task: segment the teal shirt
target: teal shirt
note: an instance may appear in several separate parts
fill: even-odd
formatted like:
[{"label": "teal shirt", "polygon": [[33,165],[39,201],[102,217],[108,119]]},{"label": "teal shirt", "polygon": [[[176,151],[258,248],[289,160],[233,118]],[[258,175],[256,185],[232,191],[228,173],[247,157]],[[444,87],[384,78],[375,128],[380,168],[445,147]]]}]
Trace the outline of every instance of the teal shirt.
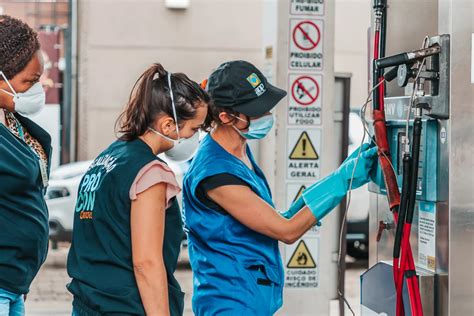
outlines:
[{"label": "teal shirt", "polygon": [[[44,197],[44,188],[39,165],[39,158],[27,144],[12,134],[4,125],[0,123],[0,289],[4,289],[17,294],[24,294],[28,292],[31,283],[47,256],[49,230],[48,225],[48,212]],[[30,135],[39,141],[51,161],[51,139],[48,133],[32,121],[15,113],[17,118]]]},{"label": "teal shirt", "polygon": [[[67,287],[74,296],[74,305],[80,314],[115,315],[145,315],[134,273],[132,258],[130,219],[131,203],[129,193],[131,186],[140,170],[149,163],[158,159],[147,144],[138,139],[130,142],[116,141],[98,156],[82,179],[80,184],[74,217],[72,244],[68,257],[68,272],[73,281]],[[171,315],[183,315],[184,296],[173,274],[176,268],[183,231],[179,207],[175,198],[170,207],[166,210],[163,255],[167,272],[169,299]]]}]

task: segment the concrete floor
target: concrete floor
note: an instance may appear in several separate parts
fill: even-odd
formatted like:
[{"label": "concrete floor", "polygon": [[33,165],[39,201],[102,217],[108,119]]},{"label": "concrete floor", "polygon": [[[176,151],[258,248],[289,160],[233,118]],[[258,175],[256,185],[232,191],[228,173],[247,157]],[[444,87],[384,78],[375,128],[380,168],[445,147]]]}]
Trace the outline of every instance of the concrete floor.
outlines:
[{"label": "concrete floor", "polygon": [[[64,286],[70,281],[66,271],[66,260],[68,249],[68,244],[63,244],[56,250],[50,250],[47,261],[43,266],[33,283],[29,294],[26,301],[26,315],[30,316],[60,315],[62,316],[71,315],[71,296]],[[346,273],[346,294],[347,298],[357,315],[359,315],[359,276],[366,268],[367,262],[363,261],[356,261],[348,257],[348,269]],[[193,315],[191,308],[192,286],[192,273],[189,266],[187,252],[183,251],[179,267],[175,275],[180,283],[183,290],[186,294],[185,299],[185,316]],[[337,306],[332,306],[330,316],[334,316],[339,315]],[[349,311],[345,315],[351,315]]]}]

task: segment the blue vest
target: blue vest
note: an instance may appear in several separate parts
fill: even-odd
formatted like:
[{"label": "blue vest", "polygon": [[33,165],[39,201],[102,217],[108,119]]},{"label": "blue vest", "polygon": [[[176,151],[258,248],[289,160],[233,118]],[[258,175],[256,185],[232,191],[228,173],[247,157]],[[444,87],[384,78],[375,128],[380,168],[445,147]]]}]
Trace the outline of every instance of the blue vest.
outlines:
[{"label": "blue vest", "polygon": [[195,195],[196,188],[203,179],[217,174],[226,173],[236,176],[247,183],[258,196],[273,206],[270,189],[262,172],[255,162],[249,148],[247,148],[247,153],[255,171],[250,170],[244,163],[226,151],[208,135],[203,141],[184,179],[183,190],[183,216],[188,237],[189,256],[194,276],[193,312],[197,315],[271,315],[282,306],[282,289],[284,278],[283,269],[278,245],[278,241],[254,231],[243,225],[228,214],[210,209],[201,203]]}]

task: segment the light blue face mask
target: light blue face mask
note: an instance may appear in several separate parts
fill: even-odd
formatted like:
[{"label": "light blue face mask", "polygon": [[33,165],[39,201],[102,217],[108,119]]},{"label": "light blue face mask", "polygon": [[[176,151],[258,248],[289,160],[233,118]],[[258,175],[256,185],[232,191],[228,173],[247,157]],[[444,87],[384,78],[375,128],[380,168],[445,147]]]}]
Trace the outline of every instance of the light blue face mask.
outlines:
[{"label": "light blue face mask", "polygon": [[[274,124],[274,114],[269,114],[271,115],[266,115],[257,119],[251,120],[247,132],[243,132],[238,129],[234,126],[233,127],[241,136],[247,139],[261,139],[268,135]],[[246,123],[248,123],[247,121],[237,116],[232,115],[236,118]]]}]

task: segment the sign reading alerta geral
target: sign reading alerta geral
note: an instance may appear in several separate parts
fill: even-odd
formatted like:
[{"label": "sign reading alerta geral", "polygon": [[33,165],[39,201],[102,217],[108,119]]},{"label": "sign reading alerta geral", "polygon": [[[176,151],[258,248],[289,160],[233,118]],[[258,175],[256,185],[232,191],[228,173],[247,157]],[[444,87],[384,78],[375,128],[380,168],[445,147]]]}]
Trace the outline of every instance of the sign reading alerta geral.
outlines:
[{"label": "sign reading alerta geral", "polygon": [[324,15],[324,1],[326,0],[291,0],[290,7],[290,14],[295,15],[316,15],[320,16]]},{"label": "sign reading alerta geral", "polygon": [[289,98],[288,119],[288,123],[291,125],[312,125],[310,126],[321,125],[322,85],[322,75],[313,75],[291,74],[289,76],[289,88],[290,94]]},{"label": "sign reading alerta geral", "polygon": [[321,147],[321,129],[288,128],[288,146],[287,179],[290,180],[305,180],[314,181],[320,178],[320,158],[319,158]]},{"label": "sign reading alerta geral", "polygon": [[323,70],[323,20],[290,19],[290,34],[289,57],[289,68],[292,70]]}]

